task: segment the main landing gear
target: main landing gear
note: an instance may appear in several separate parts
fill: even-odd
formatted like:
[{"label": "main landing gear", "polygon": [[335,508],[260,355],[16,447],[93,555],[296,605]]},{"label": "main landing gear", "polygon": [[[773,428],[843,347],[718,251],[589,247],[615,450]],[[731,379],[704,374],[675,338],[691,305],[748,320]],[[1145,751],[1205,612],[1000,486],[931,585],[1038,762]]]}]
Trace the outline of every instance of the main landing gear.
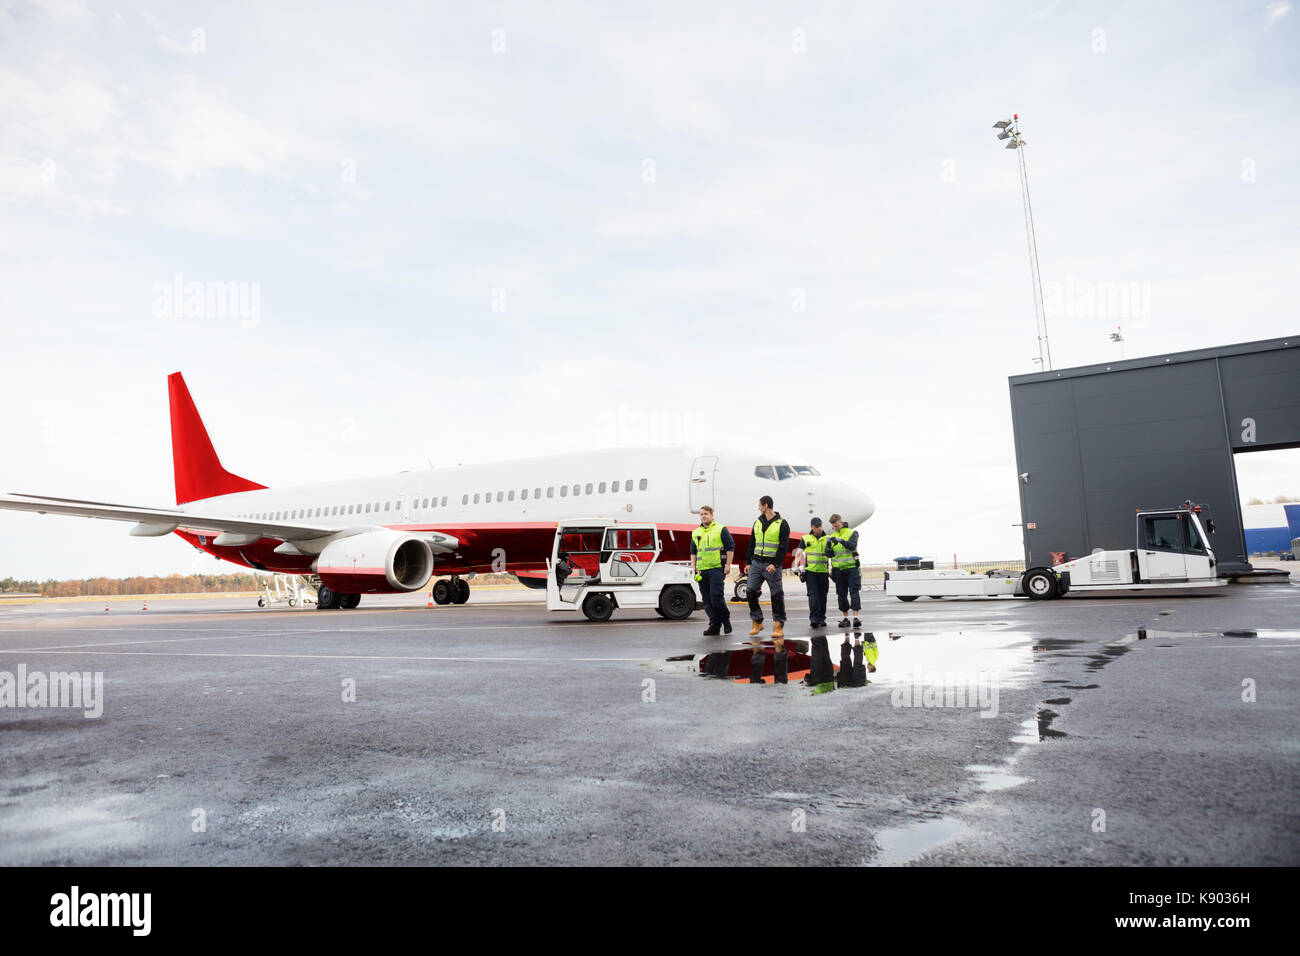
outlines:
[{"label": "main landing gear", "polygon": [[355,609],[360,603],[361,595],[353,593],[339,593],[322,584],[317,589],[317,610],[340,609]]},{"label": "main landing gear", "polygon": [[449,578],[439,578],[432,587],[432,599],[436,605],[458,604],[457,605],[466,603],[470,595],[470,587],[469,582],[457,576]]}]

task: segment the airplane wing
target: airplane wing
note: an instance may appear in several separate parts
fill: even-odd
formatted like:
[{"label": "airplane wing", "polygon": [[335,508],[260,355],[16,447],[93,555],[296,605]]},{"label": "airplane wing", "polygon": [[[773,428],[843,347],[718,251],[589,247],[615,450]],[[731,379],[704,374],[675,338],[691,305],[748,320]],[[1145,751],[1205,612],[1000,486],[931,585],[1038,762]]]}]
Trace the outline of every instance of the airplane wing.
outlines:
[{"label": "airplane wing", "polygon": [[[147,507],[25,494],[12,493],[0,497],[0,509],[136,522],[130,533],[136,536],[162,536],[180,530],[217,535],[216,544],[245,544],[261,538],[272,538],[295,543],[357,533],[370,527],[344,527],[305,523],[272,522],[208,515],[181,507]],[[454,551],[459,544],[457,537],[430,532],[427,536],[435,554]],[[220,541],[220,535],[247,540]]]}]

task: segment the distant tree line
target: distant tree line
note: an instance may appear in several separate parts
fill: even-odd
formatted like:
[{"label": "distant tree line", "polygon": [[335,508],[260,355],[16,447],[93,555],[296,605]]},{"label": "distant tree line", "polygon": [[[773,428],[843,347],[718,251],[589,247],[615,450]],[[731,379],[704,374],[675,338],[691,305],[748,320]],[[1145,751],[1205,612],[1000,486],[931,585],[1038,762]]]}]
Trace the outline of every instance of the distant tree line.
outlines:
[{"label": "distant tree line", "polygon": [[9,577],[0,580],[0,594],[27,593],[38,593],[44,597],[58,597],[103,595],[199,593],[210,593],[261,590],[261,577],[252,574],[236,573],[232,574],[195,575],[141,576],[115,579],[104,577],[68,580],[19,580]]},{"label": "distant tree line", "polygon": [[1247,501],[1247,505],[1279,504],[1300,503],[1300,499],[1295,498],[1283,495],[1274,498],[1271,502],[1263,500],[1257,497],[1253,497]]}]

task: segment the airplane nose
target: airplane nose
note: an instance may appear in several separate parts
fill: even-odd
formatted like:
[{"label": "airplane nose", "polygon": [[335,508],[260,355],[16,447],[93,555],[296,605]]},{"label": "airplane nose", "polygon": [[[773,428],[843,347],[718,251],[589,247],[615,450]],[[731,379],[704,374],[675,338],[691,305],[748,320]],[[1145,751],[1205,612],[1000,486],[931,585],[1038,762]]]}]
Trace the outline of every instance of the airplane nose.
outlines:
[{"label": "airplane nose", "polygon": [[873,515],[875,506],[872,498],[864,492],[846,483],[837,483],[828,496],[831,505],[830,510],[840,512],[848,526],[856,527],[864,523]]}]

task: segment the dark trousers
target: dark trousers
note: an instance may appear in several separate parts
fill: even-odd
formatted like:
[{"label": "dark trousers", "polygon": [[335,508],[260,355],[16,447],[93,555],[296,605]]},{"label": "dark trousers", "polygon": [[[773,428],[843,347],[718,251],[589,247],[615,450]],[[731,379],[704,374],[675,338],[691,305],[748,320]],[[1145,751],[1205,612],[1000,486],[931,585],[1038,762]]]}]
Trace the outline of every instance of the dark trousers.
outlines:
[{"label": "dark trousers", "polygon": [[808,598],[810,623],[815,625],[825,621],[826,609],[830,581],[827,572],[805,572],[805,582]]},{"label": "dark trousers", "polygon": [[724,595],[724,568],[714,568],[700,571],[701,579],[699,583],[704,608],[711,628],[718,629],[724,624],[730,624],[730,613]]},{"label": "dark trousers", "polygon": [[860,611],[860,572],[858,568],[846,568],[838,569],[832,568],[831,575],[835,583],[839,609],[842,614],[846,614],[851,608],[855,613],[855,617]]},{"label": "dark trousers", "polygon": [[749,566],[747,580],[749,613],[752,621],[762,622],[764,618],[759,602],[763,583],[767,582],[770,590],[773,619],[784,624],[786,620],[782,575],[782,570],[779,566],[772,573],[766,570],[767,564],[756,562]]}]

